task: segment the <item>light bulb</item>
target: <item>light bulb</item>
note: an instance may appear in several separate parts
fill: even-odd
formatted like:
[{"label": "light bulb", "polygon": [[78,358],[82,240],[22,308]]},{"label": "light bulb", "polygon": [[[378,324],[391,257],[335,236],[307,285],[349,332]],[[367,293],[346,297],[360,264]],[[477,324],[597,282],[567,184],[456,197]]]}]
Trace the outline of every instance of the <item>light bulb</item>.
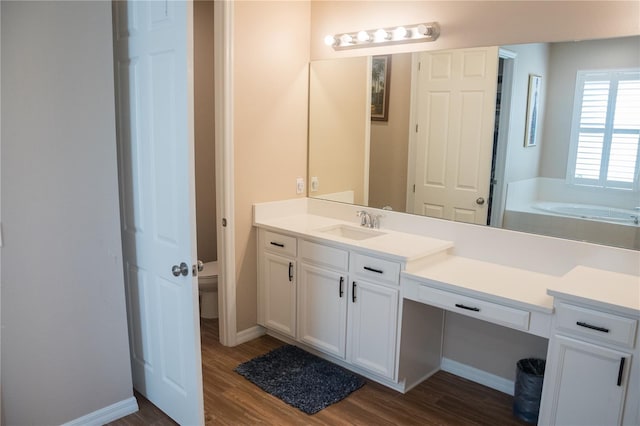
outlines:
[{"label": "light bulb", "polygon": [[363,42],[369,41],[370,37],[368,33],[367,32],[363,30],[363,31],[358,32],[357,37],[358,41]]},{"label": "light bulb", "polygon": [[381,29],[378,29],[375,33],[374,35],[376,43],[377,42],[381,42],[387,40],[388,36],[388,34],[385,30]]},{"label": "light bulb", "polygon": [[340,38],[341,45],[347,45],[351,44],[353,40],[351,36],[348,34],[343,34]]},{"label": "light bulb", "polygon": [[397,27],[393,32],[393,36],[394,40],[400,40],[406,37],[407,33],[407,31],[405,27],[399,26],[401,27]]},{"label": "light bulb", "polygon": [[327,46],[331,46],[335,44],[335,39],[332,35],[328,35],[324,38],[324,42]]},{"label": "light bulb", "polygon": [[427,36],[431,35],[432,31],[432,29],[431,27],[427,27],[425,24],[421,24],[416,27],[417,36]]}]

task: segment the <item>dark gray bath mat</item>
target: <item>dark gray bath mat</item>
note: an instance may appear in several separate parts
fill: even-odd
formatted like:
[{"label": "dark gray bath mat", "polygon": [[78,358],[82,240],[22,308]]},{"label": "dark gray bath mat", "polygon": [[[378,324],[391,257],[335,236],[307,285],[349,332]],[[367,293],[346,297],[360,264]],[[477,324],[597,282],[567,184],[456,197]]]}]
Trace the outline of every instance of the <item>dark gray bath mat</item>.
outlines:
[{"label": "dark gray bath mat", "polygon": [[285,345],[266,354],[255,358],[238,366],[235,371],[265,391],[279,398],[288,404],[308,414],[314,414],[326,407],[341,400],[365,384],[365,380],[338,366],[291,345]]}]

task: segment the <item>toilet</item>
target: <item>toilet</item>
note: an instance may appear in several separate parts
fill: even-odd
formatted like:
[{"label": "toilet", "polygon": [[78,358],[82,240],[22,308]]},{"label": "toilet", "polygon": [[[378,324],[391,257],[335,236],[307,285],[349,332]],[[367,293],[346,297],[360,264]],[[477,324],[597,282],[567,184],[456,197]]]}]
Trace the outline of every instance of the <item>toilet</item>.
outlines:
[{"label": "toilet", "polygon": [[198,275],[198,281],[200,305],[200,317],[206,319],[211,319],[218,318],[218,265],[217,261],[204,263],[204,268]]}]

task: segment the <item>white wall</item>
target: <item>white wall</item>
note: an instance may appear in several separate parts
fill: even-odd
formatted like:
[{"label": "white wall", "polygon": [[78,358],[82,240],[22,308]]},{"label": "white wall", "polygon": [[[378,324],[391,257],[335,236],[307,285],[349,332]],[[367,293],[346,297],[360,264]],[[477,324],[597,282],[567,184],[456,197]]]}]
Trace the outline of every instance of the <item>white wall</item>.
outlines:
[{"label": "white wall", "polygon": [[[517,53],[514,69],[508,143],[505,164],[505,183],[537,177],[539,172],[541,152],[545,142],[541,136],[546,125],[545,111],[548,86],[547,80],[548,54],[548,44],[536,44],[514,45],[502,46],[507,50]],[[528,93],[529,78],[531,74],[542,76],[542,86],[540,94],[540,105],[538,125],[538,140],[537,145],[529,147],[524,146]]]},{"label": "white wall", "polygon": [[52,425],[70,421],[132,397],[123,279],[117,184],[111,14],[111,4],[107,1],[75,2],[20,2],[2,1],[1,48],[2,129],[1,184],[4,239],[1,255],[2,386],[4,420],[11,425]]}]

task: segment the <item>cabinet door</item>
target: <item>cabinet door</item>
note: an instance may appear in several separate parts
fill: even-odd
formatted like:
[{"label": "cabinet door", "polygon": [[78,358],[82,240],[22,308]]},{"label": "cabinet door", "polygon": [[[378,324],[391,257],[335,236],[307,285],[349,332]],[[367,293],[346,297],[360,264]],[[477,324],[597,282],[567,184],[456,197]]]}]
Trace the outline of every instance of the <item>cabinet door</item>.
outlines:
[{"label": "cabinet door", "polygon": [[270,253],[264,253],[263,261],[262,280],[263,289],[261,289],[262,299],[262,307],[264,326],[284,334],[295,338],[296,322],[296,285],[295,262],[292,258],[284,257]]},{"label": "cabinet door", "polygon": [[627,378],[631,360],[630,354],[562,336],[554,336],[553,348],[550,353],[549,373],[545,377],[545,398],[542,405],[549,411],[542,414],[540,424],[563,425],[619,425],[621,421],[627,384]]},{"label": "cabinet door", "polygon": [[346,274],[319,268],[302,263],[300,269],[298,303],[299,337],[301,341],[322,351],[341,358],[345,359],[346,331],[346,313],[347,287]]},{"label": "cabinet door", "polygon": [[398,290],[393,289],[360,280],[352,281],[349,287],[349,349],[348,358],[351,363],[376,374],[393,380],[395,375],[396,330],[397,322]]}]

